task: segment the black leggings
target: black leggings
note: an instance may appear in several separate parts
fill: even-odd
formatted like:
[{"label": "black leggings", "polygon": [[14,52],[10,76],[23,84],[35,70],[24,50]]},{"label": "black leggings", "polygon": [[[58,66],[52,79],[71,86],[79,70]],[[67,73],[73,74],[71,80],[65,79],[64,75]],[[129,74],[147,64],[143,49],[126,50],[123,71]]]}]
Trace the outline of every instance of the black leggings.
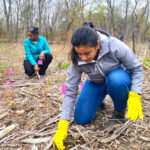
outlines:
[{"label": "black leggings", "polygon": [[[43,65],[38,65],[40,69],[39,72],[40,75],[45,75],[46,73],[46,69],[47,71],[48,66],[51,62],[53,58],[54,57],[50,54],[45,54],[45,60],[43,61]],[[29,76],[31,76],[35,73],[34,66],[30,64],[32,63],[29,62],[29,60],[24,60],[24,65],[25,73]]]}]

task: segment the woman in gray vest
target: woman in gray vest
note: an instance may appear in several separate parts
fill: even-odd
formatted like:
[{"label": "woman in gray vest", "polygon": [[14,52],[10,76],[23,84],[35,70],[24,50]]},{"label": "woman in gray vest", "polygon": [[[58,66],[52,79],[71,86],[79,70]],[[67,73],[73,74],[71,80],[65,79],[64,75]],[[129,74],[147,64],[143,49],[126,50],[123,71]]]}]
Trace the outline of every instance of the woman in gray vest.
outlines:
[{"label": "woman in gray vest", "polygon": [[[66,83],[66,92],[63,101],[63,105],[60,119],[58,124],[58,128],[54,137],[54,142],[59,150],[64,149],[63,141],[67,136],[68,123],[75,103],[77,101],[75,108],[74,117],[77,124],[84,125],[91,123],[95,116],[97,111],[103,102],[104,99],[107,94],[111,97],[114,105],[114,110],[111,118],[104,125],[103,130],[114,125],[122,123],[125,123],[125,110],[128,105],[127,119],[128,118],[134,121],[138,118],[142,119],[143,115],[142,112],[142,108],[140,100],[141,98],[141,91],[143,75],[142,67],[136,58],[133,52],[126,44],[115,38],[110,36],[108,33],[99,29],[94,29],[92,22],[86,22],[83,26],[79,27],[73,34],[71,42],[72,44],[72,48],[70,54],[71,60],[72,62],[68,70],[68,77]],[[87,79],[84,84],[81,93],[77,99],[78,88],[81,80],[81,76],[83,72],[87,74]]]}]

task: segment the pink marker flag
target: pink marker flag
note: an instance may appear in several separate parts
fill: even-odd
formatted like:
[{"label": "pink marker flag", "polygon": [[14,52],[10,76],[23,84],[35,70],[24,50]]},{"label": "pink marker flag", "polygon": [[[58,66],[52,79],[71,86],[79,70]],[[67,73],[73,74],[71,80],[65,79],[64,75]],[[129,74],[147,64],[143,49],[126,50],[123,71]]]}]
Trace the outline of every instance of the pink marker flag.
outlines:
[{"label": "pink marker flag", "polygon": [[80,90],[82,90],[83,86],[84,83],[82,81],[80,85]]},{"label": "pink marker flag", "polygon": [[12,89],[13,87],[13,85],[12,84],[8,79],[7,82],[10,86]]},{"label": "pink marker flag", "polygon": [[42,60],[38,60],[38,65],[42,65],[43,64]]},{"label": "pink marker flag", "polygon": [[66,85],[64,84],[62,84],[61,94],[65,94],[66,89]]},{"label": "pink marker flag", "polygon": [[9,75],[10,74],[12,73],[12,69],[10,67],[8,70]]}]

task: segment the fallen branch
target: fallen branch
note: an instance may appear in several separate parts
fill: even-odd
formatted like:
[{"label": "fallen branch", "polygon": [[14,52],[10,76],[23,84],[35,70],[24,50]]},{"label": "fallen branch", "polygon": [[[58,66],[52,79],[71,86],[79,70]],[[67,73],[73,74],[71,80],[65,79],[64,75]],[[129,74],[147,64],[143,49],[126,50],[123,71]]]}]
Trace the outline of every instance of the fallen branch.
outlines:
[{"label": "fallen branch", "polygon": [[45,150],[49,150],[51,146],[53,143],[53,141],[54,137],[53,137],[49,144],[43,149]]},{"label": "fallen branch", "polygon": [[1,141],[0,139],[0,143],[4,142],[5,140],[5,142],[11,139],[14,139],[16,136],[16,134],[11,134],[13,135],[10,135],[6,137],[4,137]]},{"label": "fallen branch", "polygon": [[8,150],[8,147],[12,147],[9,149],[13,149],[11,148],[16,147],[16,150],[18,146],[19,148],[19,145],[17,144],[5,144],[7,143],[3,144],[3,146],[1,143],[0,147],[6,147]]},{"label": "fallen branch", "polygon": [[33,85],[42,84],[40,83],[26,83],[26,84],[14,85],[14,87],[23,87]]},{"label": "fallen branch", "polygon": [[38,148],[35,144],[35,142],[31,150],[38,150]]},{"label": "fallen branch", "polygon": [[58,121],[60,116],[60,114],[58,115],[54,118],[49,121],[46,125],[47,126]]},{"label": "fallen branch", "polygon": [[4,136],[10,132],[18,126],[17,124],[13,124],[7,127],[1,131],[0,132],[0,139],[4,137]]},{"label": "fallen branch", "polygon": [[13,141],[15,141],[19,140],[30,135],[35,133],[36,132],[38,131],[34,131],[32,132],[31,132],[27,134],[17,138]]},{"label": "fallen branch", "polygon": [[116,130],[114,132],[111,137],[110,137],[103,139],[99,139],[99,141],[103,143],[107,143],[115,139],[120,136],[120,134],[132,123],[129,119],[123,126]]},{"label": "fallen branch", "polygon": [[40,98],[40,96],[38,95],[25,90],[21,89],[21,91],[27,93],[36,97]]},{"label": "fallen branch", "polygon": [[70,150],[78,150],[79,146],[79,144],[77,145],[73,146],[75,147],[70,148]]},{"label": "fallen branch", "polygon": [[150,138],[148,137],[138,136],[139,138],[145,141],[149,141],[150,143]]},{"label": "fallen branch", "polygon": [[78,127],[75,127],[75,128],[79,133],[87,144],[91,147],[92,150],[94,150],[94,149],[90,141],[87,140],[84,135],[83,135]]},{"label": "fallen branch", "polygon": [[42,137],[50,135],[55,133],[56,131],[55,130],[50,132],[48,131],[45,132],[47,133],[37,133],[33,135],[35,136]]},{"label": "fallen branch", "polygon": [[7,116],[8,113],[3,113],[5,114],[0,115],[0,120],[6,116]]},{"label": "fallen branch", "polygon": [[32,144],[37,143],[35,144],[40,143],[42,143],[50,141],[51,137],[48,137],[44,138],[35,138],[37,139],[32,138],[23,140],[22,143],[27,143]]},{"label": "fallen branch", "polygon": [[45,121],[50,118],[49,116],[47,117],[38,123],[37,122],[36,127],[38,126]]}]

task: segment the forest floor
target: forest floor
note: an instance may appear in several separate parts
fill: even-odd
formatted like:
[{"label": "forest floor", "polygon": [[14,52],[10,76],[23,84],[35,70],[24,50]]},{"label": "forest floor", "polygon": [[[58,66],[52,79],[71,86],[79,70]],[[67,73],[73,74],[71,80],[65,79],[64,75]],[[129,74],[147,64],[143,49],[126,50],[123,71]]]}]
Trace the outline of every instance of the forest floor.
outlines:
[{"label": "forest floor", "polygon": [[[69,47],[62,45],[52,45],[51,50],[54,58],[47,71],[47,75],[38,79],[38,77],[30,78],[24,74],[23,64],[24,54],[23,44],[0,44],[0,120],[0,150],[49,150],[47,149],[56,150],[56,146],[52,143],[54,134],[57,128],[62,104],[63,96],[61,93],[61,88],[67,77],[67,68],[69,64],[68,55]],[[150,150],[150,70],[144,70],[144,78],[142,92],[142,103],[144,116],[142,120],[138,120],[134,122],[129,121],[125,124],[112,130],[108,130],[102,131],[101,128],[104,122],[112,115],[113,109],[113,104],[111,100],[108,96],[105,99],[107,105],[107,109],[98,111],[94,120],[91,124],[84,126],[79,126],[73,121],[73,117],[71,117],[68,134],[68,138],[64,142],[66,149],[71,150],[132,150]],[[9,75],[7,69],[12,67],[13,72]],[[12,83],[12,87],[8,84],[8,80]],[[84,83],[85,76],[83,74],[82,80]]]}]

